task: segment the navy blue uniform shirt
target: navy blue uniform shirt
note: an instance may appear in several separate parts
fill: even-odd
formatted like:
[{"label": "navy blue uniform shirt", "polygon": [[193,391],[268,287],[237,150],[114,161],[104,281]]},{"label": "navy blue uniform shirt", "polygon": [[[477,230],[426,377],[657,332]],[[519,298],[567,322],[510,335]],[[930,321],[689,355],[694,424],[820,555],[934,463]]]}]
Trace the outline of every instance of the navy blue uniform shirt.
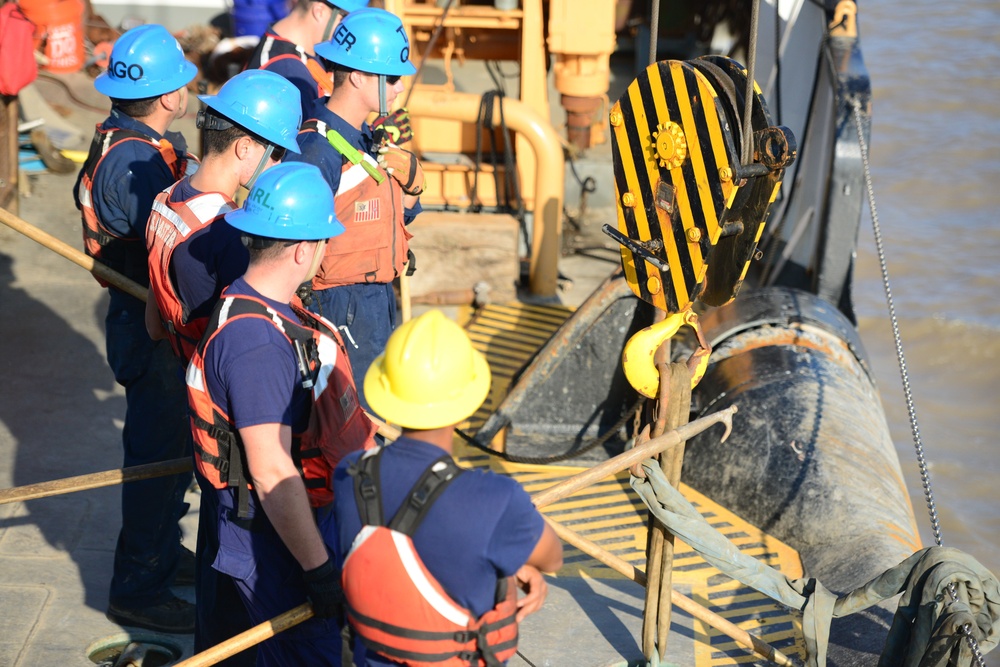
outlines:
[{"label": "navy blue uniform shirt", "polygon": [[[187,241],[176,248],[172,256],[170,269],[172,278],[181,302],[189,309],[189,317],[193,319],[210,315],[223,289],[245,273],[248,266],[249,256],[241,241],[241,233],[226,222],[223,217],[212,222],[209,226],[194,233]],[[202,193],[193,187],[188,178],[183,178],[172,191],[171,202],[177,202],[190,199]]]},{"label": "navy blue uniform shirt", "polygon": [[[96,172],[92,189],[94,194],[93,205],[96,214],[103,226],[113,233],[124,238],[137,238],[145,242],[145,230],[155,196],[178,180],[161,157],[158,149],[142,141],[127,141],[114,147],[104,158]],[[180,133],[169,131],[161,135],[145,124],[112,108],[110,115],[101,125],[103,130],[118,129],[137,131],[156,141],[165,138],[172,144],[179,158],[185,155],[187,148],[186,142]],[[74,198],[79,207],[79,175],[74,188]]]},{"label": "navy blue uniform shirt", "polygon": [[[425,566],[455,602],[479,616],[493,607],[497,578],[514,575],[527,561],[543,533],[544,521],[528,494],[515,479],[484,470],[465,470],[442,492],[413,536],[414,545]],[[419,440],[403,437],[385,448],[380,465],[380,490],[386,521],[394,516],[425,469],[445,453],[441,448]],[[334,511],[338,534],[337,559],[341,567],[361,526],[354,489],[354,479],[348,469],[364,452],[353,452],[339,464],[334,475]],[[369,651],[367,661],[369,666],[396,664]]]},{"label": "navy blue uniform shirt", "polygon": [[[317,132],[299,133],[298,142],[301,150],[301,154],[287,153],[284,161],[300,161],[318,166],[335,195],[339,186],[344,162],[344,158],[330,144],[325,136]],[[363,123],[360,131],[325,106],[329,98],[322,98],[315,101],[312,106],[304,115],[304,119],[313,119],[325,122],[329,129],[335,130],[352,146],[377,158],[377,150],[374,146],[373,132],[367,123]],[[414,207],[404,209],[404,223],[409,224],[423,210],[419,200]]]}]

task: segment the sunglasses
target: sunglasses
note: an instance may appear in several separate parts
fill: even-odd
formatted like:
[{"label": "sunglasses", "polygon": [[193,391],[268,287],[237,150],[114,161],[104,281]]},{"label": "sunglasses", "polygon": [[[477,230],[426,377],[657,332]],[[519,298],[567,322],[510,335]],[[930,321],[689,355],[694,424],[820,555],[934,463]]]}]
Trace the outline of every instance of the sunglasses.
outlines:
[{"label": "sunglasses", "polygon": [[271,144],[261,141],[257,141],[258,144],[262,146],[266,149],[269,145],[273,147],[270,158],[276,162],[280,162],[286,154],[286,148],[282,146]]},{"label": "sunglasses", "polygon": [[[387,84],[391,86],[395,84],[400,81],[401,77],[400,75],[385,75],[385,79]],[[376,74],[370,74],[368,75],[376,78],[380,75]]]}]

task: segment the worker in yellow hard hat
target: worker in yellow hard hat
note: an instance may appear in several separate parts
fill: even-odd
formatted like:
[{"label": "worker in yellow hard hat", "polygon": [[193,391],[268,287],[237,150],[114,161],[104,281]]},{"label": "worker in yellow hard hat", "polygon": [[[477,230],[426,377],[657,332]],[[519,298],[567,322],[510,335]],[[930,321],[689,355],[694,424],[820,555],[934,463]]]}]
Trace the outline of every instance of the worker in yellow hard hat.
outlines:
[{"label": "worker in yellow hard hat", "polygon": [[[516,480],[489,471],[458,468],[451,455],[455,427],[477,410],[489,392],[491,376],[486,359],[473,346],[464,330],[435,309],[400,326],[390,337],[383,354],[372,363],[365,378],[365,391],[374,410],[403,428],[401,437],[389,446],[347,455],[334,473],[334,505],[339,541],[336,557],[342,568],[349,622],[368,647],[367,665],[397,665],[418,655],[432,662],[478,654],[489,664],[507,661],[516,651],[517,622],[542,606],[548,589],[541,571],[554,572],[562,565],[562,545]],[[429,642],[431,636],[451,639]],[[527,593],[518,600],[517,588]]]}]

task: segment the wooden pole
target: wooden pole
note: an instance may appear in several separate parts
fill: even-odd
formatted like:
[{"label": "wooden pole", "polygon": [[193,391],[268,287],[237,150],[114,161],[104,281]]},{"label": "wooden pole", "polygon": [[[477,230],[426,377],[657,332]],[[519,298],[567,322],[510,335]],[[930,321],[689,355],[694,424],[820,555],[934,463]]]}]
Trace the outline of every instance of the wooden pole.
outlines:
[{"label": "wooden pole", "polygon": [[[533,503],[539,508],[554,503],[607,476],[628,468],[636,462],[649,458],[659,451],[690,438],[717,423],[726,423],[728,436],[732,415],[736,410],[736,405],[690,423],[677,430],[666,434],[544,490],[533,496]],[[272,637],[276,634],[313,616],[311,606],[306,603],[179,663],[174,667],[209,667],[237,653]],[[778,650],[676,591],[671,591],[672,602],[700,620],[724,633],[740,644],[778,664],[791,667],[793,663]],[[645,586],[647,577],[642,571],[564,526],[545,517],[560,538],[635,582]]]},{"label": "wooden pole", "polygon": [[111,470],[0,490],[0,505],[102,487],[188,472],[194,467],[190,456],[166,461]]},{"label": "wooden pole", "polygon": [[[642,633],[642,651],[647,660],[652,663],[653,654],[658,651],[660,659],[664,658],[665,643],[658,643],[658,620],[661,614],[661,605],[666,604],[669,608],[669,598],[664,600],[661,578],[663,570],[662,563],[664,556],[665,529],[650,513],[648,517],[646,553],[646,563],[647,583],[645,593]],[[659,384],[657,401],[653,408],[653,421],[648,433],[653,438],[659,437],[667,430],[671,399],[671,380],[669,358],[671,344],[669,339],[662,343],[655,353],[654,363],[659,372]],[[661,461],[667,454],[663,451],[655,457]],[[642,431],[637,437],[637,444],[646,431]],[[674,451],[676,446],[667,451]],[[663,311],[657,311],[658,316]]]},{"label": "wooden pole", "polygon": [[726,431],[721,440],[725,441],[730,431],[732,415],[737,411],[737,406],[733,405],[725,409],[691,422],[640,445],[546,489],[533,496],[536,507],[542,507],[562,499],[604,478],[615,474],[647,459],[670,447],[680,444],[718,423],[726,424]]},{"label": "wooden pole", "polygon": [[0,207],[15,215],[19,212],[19,180],[18,136],[19,108],[17,96],[0,95],[0,126],[3,130],[0,134],[0,177]]},{"label": "wooden pole", "polygon": [[411,319],[412,313],[412,303],[410,287],[410,277],[407,275],[408,265],[399,276],[400,286],[400,295],[401,319],[404,324]]},{"label": "wooden pole", "polygon": [[146,301],[147,289],[119,273],[96,261],[91,257],[4,209],[0,209],[0,222],[89,271],[106,282],[127,293],[141,300]]},{"label": "wooden pole", "polygon": [[[148,290],[119,273],[96,261],[89,256],[5,210],[0,208],[0,222],[62,256],[144,302],[147,300]],[[368,414],[369,418],[377,425],[379,434],[390,440],[396,440],[401,432],[373,415]]]},{"label": "wooden pole", "polygon": [[260,624],[232,638],[174,665],[174,667],[208,667],[260,643],[274,636],[279,633],[311,618],[314,614],[310,603],[305,603]]},{"label": "wooden pole", "polygon": [[[662,557],[660,565],[659,602],[657,617],[657,645],[660,651],[660,659],[664,660],[671,619],[671,604],[673,592],[672,573],[674,550],[674,535],[664,526],[660,524],[662,539]],[[667,412],[667,428],[676,429],[679,425],[688,421],[691,407],[691,374],[686,364],[676,362],[669,365],[669,403],[661,408]],[[669,483],[675,488],[679,485],[682,469],[685,443],[681,442],[678,446],[664,452],[660,455],[660,465]]]},{"label": "wooden pole", "polygon": [[366,415],[377,427],[378,434],[383,436],[388,441],[394,441],[401,437],[401,433],[399,430],[385,422],[376,416],[366,411]]},{"label": "wooden pole", "polygon": [[[173,666],[176,667],[208,667],[266,640],[287,629],[313,617],[312,605],[305,603]],[[671,591],[672,603],[708,625],[719,630],[737,642],[757,654],[783,666],[791,667],[795,664],[783,653],[677,591]],[[641,570],[560,524],[545,518],[560,538],[633,581],[645,587],[646,582],[645,575]]]},{"label": "wooden pole", "polygon": [[[756,654],[780,665],[790,667],[795,664],[780,651],[715,613],[671,588],[671,602],[694,617],[725,634],[738,643]],[[646,574],[639,570],[635,566],[612,554],[566,527],[550,519],[545,519],[561,539],[640,585],[646,586]]]},{"label": "wooden pole", "polygon": [[[52,496],[183,473],[193,469],[193,462],[190,456],[167,461],[110,470],[0,490],[0,505]],[[400,436],[400,432],[376,417],[368,415],[378,429],[378,433],[392,442]]]},{"label": "wooden pole", "polygon": [[[280,632],[307,620],[313,616],[312,605],[305,603],[173,666],[176,667],[209,667],[274,636]],[[720,631],[757,654],[783,666],[791,667],[795,664],[778,650],[682,594],[672,590],[672,602],[696,618]],[[561,539],[607,565],[627,578],[643,586],[646,582],[644,573],[619,557],[609,553],[597,545],[558,523],[546,518],[548,523]]]}]

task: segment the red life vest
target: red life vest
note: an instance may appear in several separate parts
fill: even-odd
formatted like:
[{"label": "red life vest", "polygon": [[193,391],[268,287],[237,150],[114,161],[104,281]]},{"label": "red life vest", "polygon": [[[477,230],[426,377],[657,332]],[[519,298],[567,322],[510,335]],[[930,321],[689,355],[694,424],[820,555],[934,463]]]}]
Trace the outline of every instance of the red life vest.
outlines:
[{"label": "red life vest", "polygon": [[[126,141],[141,141],[154,147],[177,180],[185,176],[190,167],[196,167],[197,162],[184,156],[178,156],[170,142],[164,138],[157,141],[140,132],[115,128],[107,130],[98,125],[86,160],[81,175],[78,207],[82,213],[84,247],[88,255],[143,286],[147,286],[149,281],[146,249],[142,238],[122,237],[105,228],[97,216],[93,206],[93,181],[98,168],[112,148]],[[107,287],[108,283],[94,276],[103,287]]]},{"label": "red life vest", "polygon": [[205,228],[238,206],[231,198],[219,192],[202,193],[183,201],[175,202],[171,200],[176,183],[156,197],[146,229],[146,244],[148,251],[148,270],[151,289],[155,297],[164,326],[171,335],[169,340],[175,354],[186,362],[190,359],[207,326],[208,317],[189,319],[190,311],[187,304],[182,303],[178,295],[171,266],[172,255],[180,245],[186,242],[197,232]]},{"label": "red life vest", "polygon": [[307,70],[316,84],[316,99],[329,96],[333,90],[333,81],[332,74],[327,71],[314,56],[309,55],[304,48],[268,30],[261,39],[247,64],[246,69],[268,69],[269,65],[277,61],[290,59],[300,61]]},{"label": "red life vest", "polygon": [[312,404],[306,432],[293,433],[292,455],[306,486],[311,506],[316,508],[328,505],[333,499],[331,484],[333,470],[342,458],[351,451],[373,448],[376,427],[367,417],[360,406],[346,350],[337,332],[327,321],[297,306],[292,305],[301,322],[294,322],[255,298],[242,295],[227,296],[223,294],[193,355],[186,376],[194,439],[195,461],[199,472],[217,489],[235,487],[238,493],[240,516],[246,515],[250,479],[240,436],[226,412],[209,395],[204,368],[205,351],[227,324],[243,318],[256,318],[277,328],[295,351],[304,387],[312,389]]},{"label": "red life vest", "polygon": [[412,538],[430,508],[447,486],[463,471],[447,453],[429,466],[413,487],[406,501],[387,525],[383,516],[379,486],[380,447],[359,459],[351,468],[362,526],[344,562],[342,580],[350,624],[371,650],[410,667],[498,667],[516,653],[518,636],[516,583],[513,577],[499,578],[494,608],[478,618],[455,602],[426,568],[414,546]]},{"label": "red life vest", "polygon": [[[403,217],[402,190],[398,183],[379,167],[371,156],[348,145],[343,140],[330,144],[343,158],[341,177],[335,197],[335,209],[337,217],[346,228],[345,232],[327,242],[324,258],[313,282],[313,289],[324,289],[337,286],[364,283],[389,283],[402,273],[407,264],[408,240],[413,236],[407,231]],[[328,137],[328,128],[323,121],[312,119],[304,122],[299,132],[317,132]],[[379,181],[373,173],[382,175]]]}]

